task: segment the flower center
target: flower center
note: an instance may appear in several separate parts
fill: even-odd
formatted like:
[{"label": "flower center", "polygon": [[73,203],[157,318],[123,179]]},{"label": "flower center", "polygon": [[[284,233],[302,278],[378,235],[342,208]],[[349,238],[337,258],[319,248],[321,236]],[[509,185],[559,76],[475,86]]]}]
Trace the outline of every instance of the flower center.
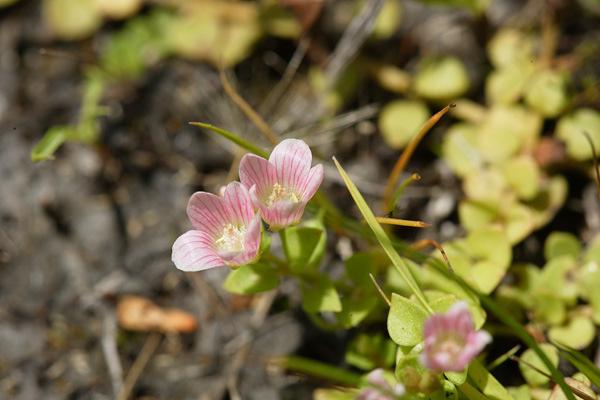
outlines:
[{"label": "flower center", "polygon": [[241,226],[230,224],[225,225],[223,229],[222,236],[216,240],[215,244],[218,250],[226,252],[240,252],[244,250],[244,241],[246,230],[245,226]]},{"label": "flower center", "polygon": [[270,194],[266,200],[267,206],[272,206],[275,202],[282,201],[289,201],[293,203],[298,203],[300,200],[298,195],[293,191],[289,189],[284,187],[278,183],[275,183]]},{"label": "flower center", "polygon": [[439,335],[434,346],[434,351],[447,354],[451,359],[455,359],[461,352],[465,345],[465,341],[462,336],[454,332],[448,332]]}]

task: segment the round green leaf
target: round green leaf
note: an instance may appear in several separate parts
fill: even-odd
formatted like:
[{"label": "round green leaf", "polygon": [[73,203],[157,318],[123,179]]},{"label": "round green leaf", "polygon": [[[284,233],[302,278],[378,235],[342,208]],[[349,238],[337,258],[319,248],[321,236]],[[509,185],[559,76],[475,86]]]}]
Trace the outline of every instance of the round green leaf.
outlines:
[{"label": "round green leaf", "polygon": [[582,249],[580,241],[573,235],[569,233],[555,231],[550,234],[546,240],[544,246],[544,253],[546,260],[550,260],[554,258],[566,255],[570,256],[575,259],[578,257]]},{"label": "round green leaf", "polygon": [[[523,363],[519,363],[519,367],[523,376],[528,383],[533,386],[542,386],[549,382],[549,378],[546,376],[541,374],[535,370]],[[532,349],[527,349],[521,357],[524,361],[549,375],[550,373],[547,367]],[[555,367],[558,365],[559,358],[558,351],[554,346],[546,343],[540,345],[541,349],[547,356]]]},{"label": "round green leaf", "polygon": [[484,293],[490,293],[498,284],[504,276],[511,260],[511,246],[504,232],[498,229],[490,228],[483,228],[474,231],[469,234],[465,240],[463,246],[464,251],[470,256],[471,260],[467,267],[459,264],[456,268],[452,259],[449,254],[448,256],[456,272],[465,279],[475,285]]},{"label": "round green leaf", "polygon": [[549,70],[543,70],[535,73],[526,91],[525,99],[526,103],[546,117],[555,117],[561,113],[568,104],[567,87],[567,79],[565,75],[555,71]]},{"label": "round green leaf", "polygon": [[316,281],[302,281],[301,289],[303,298],[302,301],[302,305],[304,310],[309,313],[324,312],[338,312],[342,310],[342,305],[337,291],[333,283],[329,278],[322,277]]},{"label": "round green leaf", "polygon": [[506,221],[505,232],[510,243],[514,245],[522,240],[530,234],[536,227],[536,225],[533,213],[529,207],[517,202],[507,205],[507,209],[505,217]]},{"label": "round green leaf", "polygon": [[600,287],[600,264],[594,260],[589,260],[581,268],[578,278],[579,291],[582,297],[588,301],[592,307],[593,313],[592,318],[596,324],[600,324],[600,290],[597,289]]},{"label": "round green leaf", "polygon": [[507,183],[504,176],[498,168],[489,167],[473,171],[465,177],[463,184],[464,191],[470,200],[497,201],[503,197],[504,192],[507,188]]},{"label": "round green leaf", "polygon": [[392,293],[391,306],[388,315],[387,322],[387,326],[389,334],[392,340],[399,345],[404,346],[413,346],[419,343],[423,340],[423,331],[424,323],[428,316],[427,311],[420,306],[406,298]]},{"label": "round green leaf", "polygon": [[516,102],[521,96],[531,76],[535,69],[534,65],[529,62],[522,62],[524,63],[511,64],[490,72],[487,78],[485,88],[487,103],[494,104],[511,104]]},{"label": "round green leaf", "polygon": [[554,327],[549,330],[549,337],[551,340],[575,349],[581,350],[587,347],[592,342],[595,337],[596,332],[594,324],[589,318],[580,316],[572,319],[566,326]]},{"label": "round green leaf", "polygon": [[400,23],[402,15],[402,6],[400,2],[393,0],[385,0],[381,9],[376,19],[372,34],[375,39],[387,39],[396,32]]},{"label": "round green leaf", "polygon": [[539,166],[531,156],[523,155],[509,160],[502,165],[501,169],[505,179],[509,186],[511,186],[519,198],[524,200],[528,200],[532,198],[538,193],[540,186],[540,175]]},{"label": "round green leaf", "polygon": [[521,106],[511,106],[495,105],[489,111],[479,128],[478,143],[478,147],[485,158],[491,162],[496,162],[505,160],[516,154],[519,150],[533,146],[537,140],[541,129],[542,119],[538,114]]},{"label": "round green leaf", "polygon": [[531,36],[514,29],[506,28],[499,31],[488,43],[488,54],[493,65],[498,68],[522,63],[526,62],[531,63],[533,56],[534,42]]},{"label": "round green leaf", "polygon": [[459,210],[458,208],[460,223],[467,231],[471,231],[477,229],[487,226],[493,222],[499,215],[499,211],[494,201],[470,200],[464,200],[459,205]]},{"label": "round green leaf", "polygon": [[583,108],[577,110],[572,113],[561,118],[558,122],[556,129],[557,136],[566,143],[567,153],[572,157],[578,160],[587,160],[592,158],[592,150],[589,143],[583,133],[589,134],[596,149],[596,151],[600,151],[600,112],[589,108]]},{"label": "round green leaf", "polygon": [[44,0],[43,5],[44,19],[50,26],[52,31],[58,36],[63,39],[72,40],[82,39],[89,36],[100,27],[102,20],[100,13],[94,3],[94,0]]},{"label": "round green leaf", "polygon": [[421,61],[414,82],[414,89],[417,95],[426,99],[433,100],[444,101],[462,96],[469,89],[470,83],[466,70],[462,62],[458,59],[454,57],[444,57],[440,58],[429,58]]},{"label": "round green leaf", "polygon": [[275,288],[279,284],[279,279],[276,271],[271,266],[259,263],[242,266],[230,272],[224,283],[224,287],[227,291],[238,294],[249,294],[267,291]]},{"label": "round green leaf", "polygon": [[258,21],[258,11],[255,5],[248,3],[238,3],[234,6],[237,8],[234,20],[224,17],[222,8],[218,3],[212,4],[208,1],[199,8],[173,19],[167,28],[166,37],[170,48],[179,55],[196,60],[207,61],[219,66],[228,67],[236,64],[248,56],[254,44],[262,35],[262,31]]},{"label": "round green leaf", "polygon": [[477,140],[477,129],[474,125],[467,123],[459,123],[451,126],[448,130],[444,138],[442,145],[442,153],[444,159],[455,173],[460,176],[464,176],[475,170],[481,168],[483,161],[476,146]]},{"label": "round green leaf", "polygon": [[387,144],[392,148],[399,149],[404,147],[418,131],[423,124],[427,121],[430,116],[429,111],[424,103],[419,101],[397,100],[385,105],[381,111],[378,122],[379,128]]}]

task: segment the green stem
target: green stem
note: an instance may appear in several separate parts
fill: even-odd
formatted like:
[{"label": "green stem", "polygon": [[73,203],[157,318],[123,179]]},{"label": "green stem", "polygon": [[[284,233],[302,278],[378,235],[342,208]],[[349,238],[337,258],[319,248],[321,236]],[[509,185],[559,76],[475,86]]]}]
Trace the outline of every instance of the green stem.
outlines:
[{"label": "green stem", "polygon": [[297,356],[289,356],[274,360],[275,363],[289,370],[324,379],[336,383],[355,387],[359,385],[361,381],[361,377],[358,375],[348,371],[328,364]]}]

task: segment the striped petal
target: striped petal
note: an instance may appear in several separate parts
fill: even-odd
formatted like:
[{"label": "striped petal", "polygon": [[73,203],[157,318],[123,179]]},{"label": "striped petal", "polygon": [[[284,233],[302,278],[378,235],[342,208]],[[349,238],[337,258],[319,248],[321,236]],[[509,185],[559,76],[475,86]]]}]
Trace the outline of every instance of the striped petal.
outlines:
[{"label": "striped petal", "polygon": [[172,246],[172,260],[176,267],[183,271],[199,271],[211,268],[225,265],[224,260],[216,254],[212,237],[205,232],[194,230],[190,230],[179,237]]},{"label": "striped petal", "polygon": [[239,254],[227,262],[228,265],[233,266],[245,265],[253,262],[258,258],[260,247],[262,231],[262,225],[260,215],[256,214],[248,225],[244,240],[244,251]]},{"label": "striped petal", "polygon": [[210,233],[213,238],[220,235],[224,225],[228,223],[232,217],[232,211],[226,205],[222,198],[211,193],[203,192],[196,192],[191,197],[188,203],[187,210],[187,214],[195,229],[204,231]]},{"label": "striped petal", "polygon": [[302,183],[302,187],[299,191],[302,201],[307,202],[312,198],[320,186],[322,182],[324,177],[323,167],[320,163],[312,168],[304,179]]},{"label": "striped petal", "polygon": [[238,182],[232,182],[225,188],[223,196],[224,202],[230,212],[234,216],[233,220],[229,220],[230,223],[241,223],[244,225],[249,225],[255,215],[254,208],[250,195],[245,186]]},{"label": "striped petal", "polygon": [[256,185],[256,193],[259,198],[263,198],[269,195],[273,187],[277,180],[277,176],[275,168],[270,162],[263,158],[253,154],[246,154],[240,162],[239,173],[240,180],[244,186],[249,189]]},{"label": "striped petal", "polygon": [[277,176],[277,181],[286,188],[292,189],[296,191],[301,188],[306,177],[310,169],[312,161],[312,154],[309,148],[304,141],[296,139],[286,139],[279,143],[273,150],[270,156],[269,161],[275,168]]},{"label": "striped petal", "polygon": [[300,222],[306,203],[304,202],[279,201],[268,207],[264,204],[260,204],[260,214],[273,232],[289,226],[294,225]]}]

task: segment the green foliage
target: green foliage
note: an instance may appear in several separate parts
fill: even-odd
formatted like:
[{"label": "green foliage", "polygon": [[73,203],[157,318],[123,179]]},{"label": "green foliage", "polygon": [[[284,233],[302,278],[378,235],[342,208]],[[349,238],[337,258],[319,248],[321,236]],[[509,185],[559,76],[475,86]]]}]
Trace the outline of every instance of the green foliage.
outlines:
[{"label": "green foliage", "polygon": [[77,136],[77,132],[70,126],[56,126],[49,129],[44,136],[34,147],[31,152],[31,158],[34,162],[52,159],[55,152],[60,146],[70,138],[73,138]]},{"label": "green foliage", "polygon": [[461,61],[456,58],[450,57],[445,57],[441,58],[434,58],[424,59],[420,62],[417,73],[414,79],[414,90],[417,95],[425,99],[445,102],[456,98],[466,93],[470,86],[470,82],[465,68]]},{"label": "green foliage", "polygon": [[490,293],[498,284],[503,277],[510,264],[511,256],[511,246],[506,236],[501,230],[492,228],[485,227],[472,232],[464,239],[456,240],[445,245],[445,249],[453,269],[457,274],[480,290],[485,293]]},{"label": "green foliage", "polygon": [[309,313],[325,312],[329,311],[334,312],[338,312],[342,310],[342,305],[337,291],[333,282],[326,277],[320,277],[318,280],[314,281],[303,280],[301,285],[302,295],[302,306],[305,311]]},{"label": "green foliage", "polygon": [[585,356],[577,351],[561,345],[560,344],[556,344],[559,350],[561,357],[564,357],[566,359],[590,380],[595,386],[600,386],[600,369],[591,361]]},{"label": "green foliage", "polygon": [[393,148],[398,149],[405,147],[411,139],[415,136],[419,129],[430,117],[430,113],[425,103],[420,101],[396,100],[385,105],[380,112],[378,124],[384,139],[389,146]]},{"label": "green foliage", "polygon": [[266,291],[274,289],[279,284],[279,278],[277,272],[269,265],[262,263],[245,265],[231,271],[224,283],[224,288],[232,293],[241,294],[252,294]]},{"label": "green foliage", "polygon": [[582,248],[581,244],[575,236],[569,233],[555,231],[548,236],[544,245],[544,255],[547,260],[550,260],[562,256],[569,256],[573,258],[577,258],[581,252]]},{"label": "green foliage", "polygon": [[102,16],[100,11],[96,6],[94,0],[43,0],[43,10],[44,18],[50,26],[54,34],[62,38],[69,40],[75,40],[82,39],[89,36],[99,28],[102,22]]},{"label": "green foliage", "polygon": [[419,343],[423,340],[423,326],[428,314],[426,310],[418,304],[406,298],[396,294],[392,294],[391,305],[387,320],[387,326],[390,337],[397,344],[403,346],[413,346]]},{"label": "green foliage", "polygon": [[100,133],[99,124],[97,118],[104,113],[103,108],[99,105],[105,85],[103,74],[95,70],[88,73],[86,78],[83,90],[83,99],[80,114],[79,122],[73,126],[66,125],[53,127],[48,130],[40,141],[33,148],[31,154],[32,161],[41,161],[52,159],[55,152],[64,142],[69,141],[93,143],[97,140]]},{"label": "green foliage", "polygon": [[533,75],[532,80],[529,84],[525,96],[525,100],[527,104],[547,117],[556,117],[565,109],[568,103],[567,90],[567,80],[566,75],[550,70],[542,70]]},{"label": "green foliage", "polygon": [[134,18],[127,22],[123,28],[110,36],[102,52],[100,62],[101,67],[113,80],[128,79],[137,79],[143,74],[148,66],[155,63],[167,55],[169,51],[164,35],[167,28],[174,18],[172,14],[157,8],[147,15]]},{"label": "green foliage", "polygon": [[589,108],[582,108],[576,110],[571,113],[560,118],[557,124],[556,131],[556,136],[565,142],[567,151],[570,156],[577,160],[588,160],[592,158],[592,149],[583,133],[590,135],[592,141],[597,151],[600,151],[600,112]]},{"label": "green foliage", "polygon": [[[522,354],[521,358],[524,362],[519,364],[520,371],[527,382],[533,386],[541,386],[546,384],[550,381],[548,377],[549,371],[537,354],[533,350],[529,349]],[[540,346],[546,355],[552,362],[554,366],[558,365],[559,358],[558,351],[555,347],[549,344],[541,344]],[[544,371],[546,375],[542,374],[536,370]],[[534,368],[530,367],[529,365],[533,366]]]},{"label": "green foliage", "polygon": [[392,366],[395,362],[397,346],[387,338],[380,334],[360,334],[353,339],[346,352],[345,359],[347,363],[365,371],[369,371],[379,367],[388,368]]},{"label": "green foliage", "polygon": [[566,326],[553,327],[549,330],[548,335],[551,341],[579,350],[586,348],[592,342],[596,335],[596,329],[593,322],[588,318],[584,316],[579,316],[571,319]]},{"label": "green foliage", "polygon": [[312,224],[306,224],[299,226],[290,227],[284,230],[281,235],[283,248],[290,268],[292,272],[297,275],[314,275],[324,254],[326,242],[326,233],[323,226],[319,221]]}]

